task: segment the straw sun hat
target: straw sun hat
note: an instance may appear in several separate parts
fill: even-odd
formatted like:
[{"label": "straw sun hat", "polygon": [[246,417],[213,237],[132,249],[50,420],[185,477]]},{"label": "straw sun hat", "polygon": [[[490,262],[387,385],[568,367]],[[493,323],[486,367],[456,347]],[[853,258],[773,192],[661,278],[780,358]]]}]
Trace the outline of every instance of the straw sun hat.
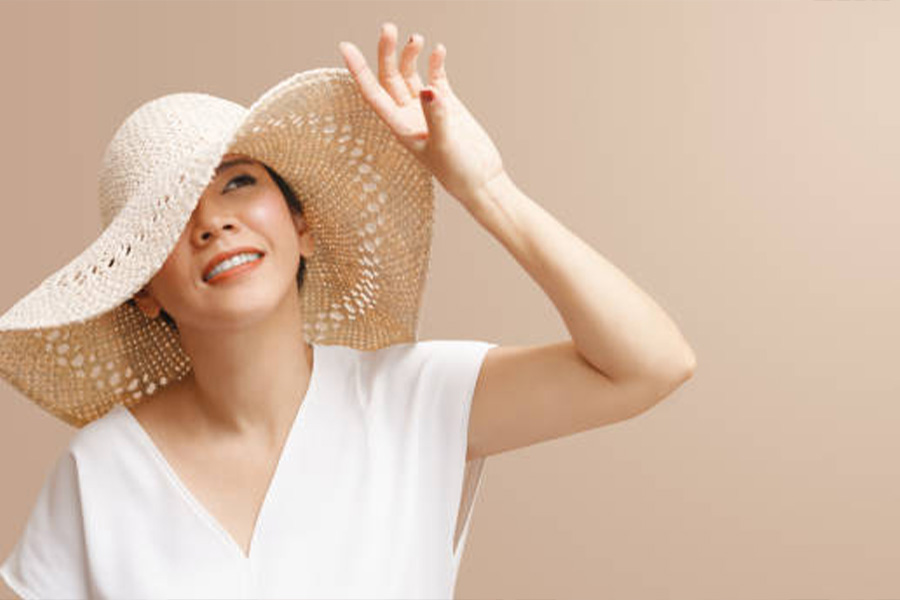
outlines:
[{"label": "straw sun hat", "polygon": [[43,409],[79,429],[119,404],[130,406],[191,371],[190,360],[181,347],[177,332],[160,319],[150,319],[128,300],[150,280],[169,256],[223,156],[234,153],[248,155],[277,171],[300,200],[317,249],[307,260],[301,295],[305,341],[370,349],[417,339],[419,309],[430,256],[434,203],[432,175],[395,137],[362,96],[352,75],[345,68],[318,68],[294,74],[268,89],[248,109],[231,101],[202,93],[175,93],[146,102],[125,119],[106,148],[98,177],[98,198],[103,229],[95,241],[66,265],[50,275],[0,316],[0,376]]}]

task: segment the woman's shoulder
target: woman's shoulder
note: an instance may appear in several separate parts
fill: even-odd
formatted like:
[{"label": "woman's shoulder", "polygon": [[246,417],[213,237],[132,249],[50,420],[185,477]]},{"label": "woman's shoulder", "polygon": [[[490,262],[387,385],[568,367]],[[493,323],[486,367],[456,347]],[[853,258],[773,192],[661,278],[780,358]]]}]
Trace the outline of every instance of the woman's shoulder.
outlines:
[{"label": "woman's shoulder", "polygon": [[362,357],[369,362],[377,364],[395,363],[400,366],[421,367],[431,363],[456,360],[473,353],[477,354],[497,344],[491,342],[473,339],[447,339],[427,339],[396,343],[381,347],[377,349],[363,352]]}]

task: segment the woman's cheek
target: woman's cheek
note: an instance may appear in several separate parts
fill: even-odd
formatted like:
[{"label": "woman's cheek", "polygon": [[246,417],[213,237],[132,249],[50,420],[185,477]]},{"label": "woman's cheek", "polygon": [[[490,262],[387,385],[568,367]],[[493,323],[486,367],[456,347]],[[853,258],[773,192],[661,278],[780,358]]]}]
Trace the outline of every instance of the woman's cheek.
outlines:
[{"label": "woman's cheek", "polygon": [[169,255],[158,273],[159,282],[157,286],[162,288],[161,293],[167,297],[176,296],[193,284],[199,283],[199,274],[198,267],[191,262],[190,257],[185,256],[181,248],[176,248],[174,252]]},{"label": "woman's cheek", "polygon": [[248,214],[247,218],[252,227],[264,230],[258,232],[262,234],[265,231],[271,231],[272,227],[276,226],[280,218],[280,207],[274,199],[267,197],[265,201],[256,203],[248,208]]}]

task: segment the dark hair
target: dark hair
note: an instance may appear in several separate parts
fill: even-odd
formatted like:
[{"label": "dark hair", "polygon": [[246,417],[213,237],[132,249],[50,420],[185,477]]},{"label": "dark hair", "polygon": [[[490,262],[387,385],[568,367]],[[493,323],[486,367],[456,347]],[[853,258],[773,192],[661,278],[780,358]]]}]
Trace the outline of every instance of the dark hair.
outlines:
[{"label": "dark hair", "polygon": [[[282,177],[274,170],[264,163],[260,162],[272,179],[278,186],[291,212],[298,215],[303,215],[303,206],[299,199],[292,189]],[[299,267],[296,276],[297,287],[298,291],[302,289],[306,268],[305,257],[301,256]],[[171,329],[177,331],[177,326],[175,322],[172,318],[165,310],[161,309],[159,316]],[[132,305],[136,305],[135,301],[131,297],[127,302]]]}]

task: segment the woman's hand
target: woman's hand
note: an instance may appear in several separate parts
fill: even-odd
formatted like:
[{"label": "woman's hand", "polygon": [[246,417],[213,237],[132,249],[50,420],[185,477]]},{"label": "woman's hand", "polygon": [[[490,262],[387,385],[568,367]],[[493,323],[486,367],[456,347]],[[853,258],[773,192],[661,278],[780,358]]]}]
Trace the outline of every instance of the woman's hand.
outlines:
[{"label": "woman's hand", "polygon": [[[389,22],[382,25],[378,48],[379,73],[377,78],[370,70],[362,53],[351,42],[341,42],[340,49],[349,71],[357,82],[362,95],[405,147],[425,165],[449,193],[465,204],[475,203],[491,180],[505,174],[500,155],[490,138],[452,91],[444,67],[446,48],[439,42],[429,58],[429,85],[424,87],[417,72],[416,61],[424,40],[419,34],[412,35],[402,51],[399,68],[396,61],[397,27]],[[430,91],[434,100],[427,100]]]}]

